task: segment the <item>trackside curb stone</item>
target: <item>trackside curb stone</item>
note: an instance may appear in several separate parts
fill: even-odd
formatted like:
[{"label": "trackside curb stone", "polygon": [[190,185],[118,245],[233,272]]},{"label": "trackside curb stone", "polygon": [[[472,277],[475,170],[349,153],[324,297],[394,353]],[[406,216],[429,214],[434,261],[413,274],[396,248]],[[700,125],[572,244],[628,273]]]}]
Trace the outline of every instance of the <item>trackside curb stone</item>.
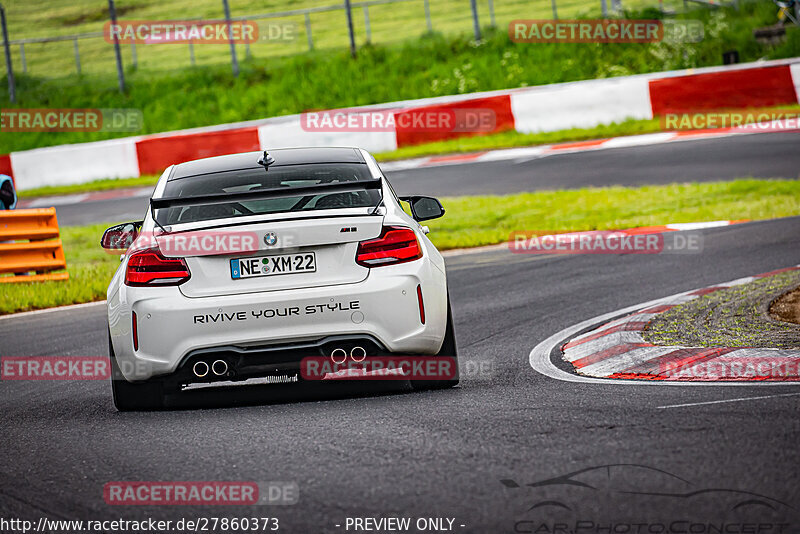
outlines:
[{"label": "trackside curb stone", "polygon": [[800,381],[800,349],[718,347],[657,346],[645,341],[642,333],[653,318],[675,306],[713,292],[744,284],[783,272],[800,270],[800,265],[786,268],[686,292],[662,299],[655,305],[644,306],[622,317],[604,323],[571,339],[561,347],[562,357],[580,375],[593,378],[674,381],[755,381],[788,382]]}]

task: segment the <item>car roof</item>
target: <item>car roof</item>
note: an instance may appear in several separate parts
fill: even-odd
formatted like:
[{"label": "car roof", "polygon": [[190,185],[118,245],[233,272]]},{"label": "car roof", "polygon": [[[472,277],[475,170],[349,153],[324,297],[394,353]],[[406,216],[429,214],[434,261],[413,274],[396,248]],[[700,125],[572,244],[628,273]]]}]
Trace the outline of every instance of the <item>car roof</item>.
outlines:
[{"label": "car roof", "polygon": [[[349,147],[318,147],[314,148],[288,148],[268,150],[269,155],[273,157],[275,161],[270,167],[304,164],[327,163],[366,163],[360,149]],[[237,170],[261,168],[257,161],[263,155],[263,151],[254,151],[206,158],[175,164],[169,180],[198,175]]]}]

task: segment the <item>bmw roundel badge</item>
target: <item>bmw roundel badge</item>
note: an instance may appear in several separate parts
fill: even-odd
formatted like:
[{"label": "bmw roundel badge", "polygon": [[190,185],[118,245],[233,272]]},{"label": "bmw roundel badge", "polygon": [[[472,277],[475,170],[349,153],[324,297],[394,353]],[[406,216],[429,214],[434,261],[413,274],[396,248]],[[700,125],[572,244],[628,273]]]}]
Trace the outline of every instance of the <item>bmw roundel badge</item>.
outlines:
[{"label": "bmw roundel badge", "polygon": [[268,246],[273,246],[277,244],[278,240],[276,233],[272,232],[269,232],[264,235],[264,243]]}]

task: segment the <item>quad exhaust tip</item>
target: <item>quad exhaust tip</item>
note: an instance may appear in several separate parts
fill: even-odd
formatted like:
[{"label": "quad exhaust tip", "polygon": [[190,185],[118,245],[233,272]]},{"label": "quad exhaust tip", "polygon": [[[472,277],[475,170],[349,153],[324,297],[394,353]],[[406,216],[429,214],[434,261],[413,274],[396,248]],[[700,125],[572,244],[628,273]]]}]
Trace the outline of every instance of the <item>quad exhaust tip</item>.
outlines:
[{"label": "quad exhaust tip", "polygon": [[350,354],[350,358],[355,362],[361,362],[367,357],[366,351],[362,346],[356,346],[351,349]]},{"label": "quad exhaust tip", "polygon": [[336,348],[331,352],[330,357],[334,364],[340,364],[344,363],[347,359],[347,353],[344,349],[340,348]]},{"label": "quad exhaust tip", "polygon": [[192,369],[195,376],[199,378],[205,377],[209,371],[209,367],[207,363],[203,361],[199,361],[194,364]]},{"label": "quad exhaust tip", "polygon": [[222,376],[226,374],[228,370],[228,364],[223,360],[217,360],[213,362],[211,369],[213,373],[218,376]]}]

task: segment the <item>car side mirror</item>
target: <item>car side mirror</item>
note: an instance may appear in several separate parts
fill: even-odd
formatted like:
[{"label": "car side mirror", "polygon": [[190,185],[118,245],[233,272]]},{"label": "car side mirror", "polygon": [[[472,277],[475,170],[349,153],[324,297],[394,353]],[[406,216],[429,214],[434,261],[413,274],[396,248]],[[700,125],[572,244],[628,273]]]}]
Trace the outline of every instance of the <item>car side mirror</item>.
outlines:
[{"label": "car side mirror", "polygon": [[137,221],[120,224],[106,229],[101,239],[101,247],[107,250],[123,253],[130,247],[140,232],[143,225],[143,221]]},{"label": "car side mirror", "polygon": [[17,196],[15,190],[13,181],[11,177],[0,173],[0,209],[6,210],[10,210],[15,208],[17,201]]},{"label": "car side mirror", "polygon": [[438,199],[433,197],[421,196],[406,196],[399,199],[409,203],[413,218],[418,222],[442,217],[446,213]]}]

